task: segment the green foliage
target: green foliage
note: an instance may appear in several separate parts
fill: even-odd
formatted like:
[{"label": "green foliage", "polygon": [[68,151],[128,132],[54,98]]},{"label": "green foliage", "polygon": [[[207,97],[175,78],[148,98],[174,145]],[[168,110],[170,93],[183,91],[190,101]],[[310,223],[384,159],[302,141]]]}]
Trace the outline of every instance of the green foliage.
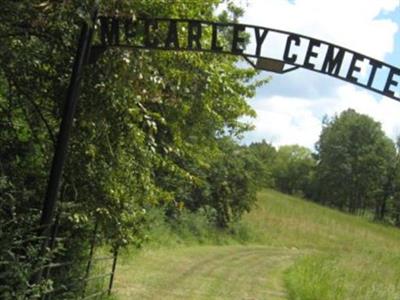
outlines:
[{"label": "green foliage", "polygon": [[283,146],[278,149],[273,167],[273,174],[275,181],[275,185],[277,189],[283,192],[291,194],[297,194],[303,196],[310,196],[312,189],[314,177],[314,173],[316,162],[312,155],[311,151],[307,148],[296,145],[291,145],[289,146]]},{"label": "green foliage", "polygon": [[33,222],[37,221],[37,212],[30,210],[26,211],[31,214],[31,219],[27,219],[20,216],[18,201],[25,203],[30,196],[28,189],[23,189],[16,191],[15,187],[6,176],[0,176],[0,201],[3,205],[0,211],[0,298],[5,299],[22,299],[27,297],[40,295],[51,287],[51,283],[47,281],[43,281],[32,284],[29,282],[31,278],[37,271],[38,262],[46,263],[50,257],[49,253],[41,257],[38,256],[39,249],[35,233],[32,229],[36,224]]},{"label": "green foliage", "polygon": [[195,212],[192,212],[184,208],[173,218],[167,218],[164,209],[160,208],[152,208],[147,214],[148,225],[145,231],[146,235],[146,241],[143,245],[143,249],[174,248],[180,246],[203,245],[221,245],[243,243],[255,241],[256,238],[250,228],[240,221],[232,222],[229,228],[218,228],[209,220],[214,220],[214,211],[210,208],[206,207]]},{"label": "green foliage", "polygon": [[[257,71],[238,67],[238,57],[196,53],[133,51],[109,48],[101,57],[96,65],[85,66],[80,99],[73,129],[57,210],[60,220],[59,233],[61,251],[51,259],[58,261],[72,261],[70,269],[51,273],[57,283],[82,275],[82,263],[88,255],[88,245],[96,219],[100,224],[99,241],[118,247],[131,243],[139,246],[145,239],[146,212],[153,206],[169,205],[168,216],[172,218],[183,205],[193,212],[212,207],[221,226],[227,226],[250,207],[254,194],[249,175],[241,171],[246,167],[239,154],[234,154],[236,165],[227,158],[237,150],[230,149],[226,154],[220,139],[224,135],[238,136],[250,127],[238,120],[243,116],[253,116],[254,112],[246,102],[261,82],[253,81]],[[61,3],[46,1],[23,1],[13,2],[1,0],[2,14],[0,18],[0,154],[0,211],[3,218],[1,242],[3,255],[25,256],[27,264],[21,264],[15,272],[26,274],[8,285],[20,287],[21,293],[32,288],[28,285],[32,272],[26,271],[44,263],[33,259],[34,252],[14,251],[9,241],[13,234],[23,240],[36,235],[27,231],[37,227],[59,124],[81,24],[88,19],[93,1],[68,1]],[[107,14],[123,14],[178,17],[228,21],[236,19],[242,11],[232,5],[220,16],[214,15],[219,0],[172,2],[171,1],[101,1],[100,12]],[[22,226],[18,235],[14,226],[5,226],[11,221]],[[39,243],[34,246],[37,252]]]},{"label": "green foliage", "polygon": [[254,185],[254,179],[250,170],[254,169],[253,162],[248,159],[246,152],[229,139],[223,139],[220,141],[221,155],[216,161],[211,164],[210,172],[207,177],[209,184],[209,194],[208,205],[214,209],[216,214],[215,221],[218,226],[223,228],[228,227],[231,222],[239,219],[244,212],[249,212],[256,198],[255,196],[256,188]]},{"label": "green foliage", "polygon": [[391,174],[391,183],[388,189],[390,190],[390,196],[388,200],[387,207],[390,217],[390,219],[395,226],[400,227],[400,153],[399,149],[400,143],[400,138],[398,137],[396,145],[396,154],[395,161],[391,169],[392,173]]},{"label": "green foliage", "polygon": [[367,209],[374,209],[376,219],[383,219],[386,211],[386,204],[390,191],[392,172],[391,170],[395,160],[395,148],[393,143],[383,132],[380,124],[369,117],[358,113],[350,109],[331,119],[326,121],[317,146],[318,158],[317,176],[319,191],[319,199],[325,203],[347,210],[353,213],[363,211]]},{"label": "green foliage", "polygon": [[274,164],[276,159],[277,154],[277,150],[270,144],[264,140],[258,143],[253,143],[248,146],[248,158],[255,161],[253,170],[255,183],[257,187],[271,188],[275,186],[275,183],[273,173]]},{"label": "green foliage", "polygon": [[253,143],[247,147],[247,159],[252,160],[252,166],[250,169],[253,175],[253,180],[258,187],[273,187],[283,192],[290,194],[295,194],[307,197],[312,197],[315,189],[315,177],[316,161],[312,152],[307,148],[296,145],[290,145],[282,146],[277,149],[264,141],[260,143]]}]

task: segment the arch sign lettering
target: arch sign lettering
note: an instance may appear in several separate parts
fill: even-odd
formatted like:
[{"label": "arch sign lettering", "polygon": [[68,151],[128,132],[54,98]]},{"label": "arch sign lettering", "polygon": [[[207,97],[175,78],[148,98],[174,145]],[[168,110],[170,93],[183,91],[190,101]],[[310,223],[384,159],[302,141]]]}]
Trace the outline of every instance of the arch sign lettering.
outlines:
[{"label": "arch sign lettering", "polygon": [[240,55],[256,68],[284,74],[300,67],[334,77],[351,83],[391,98],[400,101],[400,69],[386,63],[337,45],[298,34],[274,29],[245,24],[212,22],[186,19],[150,18],[137,19],[100,16],[97,20],[97,28],[94,43],[93,60],[108,47],[184,51],[196,51]]}]

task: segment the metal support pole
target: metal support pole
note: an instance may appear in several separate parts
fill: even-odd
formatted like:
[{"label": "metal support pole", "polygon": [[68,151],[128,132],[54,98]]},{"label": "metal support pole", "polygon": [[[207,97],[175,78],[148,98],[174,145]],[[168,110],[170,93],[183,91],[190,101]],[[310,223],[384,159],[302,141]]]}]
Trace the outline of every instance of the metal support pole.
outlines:
[{"label": "metal support pole", "polygon": [[[70,83],[68,89],[63,116],[60,127],[55,151],[52,163],[45,199],[43,203],[42,213],[40,221],[41,230],[42,235],[46,235],[52,222],[53,217],[56,206],[58,192],[62,175],[63,167],[65,162],[70,134],[72,128],[73,120],[79,96],[83,67],[88,54],[94,29],[87,24],[84,24],[82,28],[77,51],[72,72]],[[93,14],[93,20],[97,19],[97,7]]]},{"label": "metal support pole", "polygon": [[95,245],[96,243],[96,237],[98,229],[98,221],[96,218],[95,224],[95,228],[94,228],[92,240],[90,246],[89,258],[88,261],[85,274],[85,279],[83,282],[84,286],[83,287],[82,294],[82,298],[85,298],[86,289],[87,285],[87,280],[89,277],[90,272],[92,264],[93,257]]},{"label": "metal support pole", "polygon": [[112,271],[110,277],[108,292],[108,295],[112,295],[111,294],[113,283],[116,267],[117,260],[118,254],[118,247],[114,250],[113,257],[114,255],[113,260]]},{"label": "metal support pole", "polygon": [[[82,27],[78,47],[75,58],[69,86],[68,88],[64,111],[59,131],[56,148],[54,154],[49,178],[46,193],[45,199],[43,203],[42,212],[40,222],[39,236],[49,237],[54,214],[56,207],[58,193],[62,176],[63,167],[66,159],[69,139],[73,123],[74,116],[79,96],[83,67],[88,57],[94,30],[93,26],[97,17],[97,3],[92,11],[92,26],[85,23]],[[43,251],[49,242],[46,238],[43,248]],[[41,280],[42,274],[38,274],[37,280]]]}]

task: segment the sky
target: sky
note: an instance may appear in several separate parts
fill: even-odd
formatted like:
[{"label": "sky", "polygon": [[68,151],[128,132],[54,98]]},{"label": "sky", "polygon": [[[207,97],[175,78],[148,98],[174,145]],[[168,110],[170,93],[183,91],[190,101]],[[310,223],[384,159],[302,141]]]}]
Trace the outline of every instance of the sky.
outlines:
[{"label": "sky", "polygon": [[[257,90],[256,96],[249,103],[257,111],[257,118],[250,121],[256,129],[245,135],[243,142],[247,144],[264,139],[276,146],[291,144],[298,144],[313,149],[322,129],[322,119],[325,115],[332,116],[350,108],[370,116],[381,123],[386,134],[393,139],[400,135],[400,102],[394,100],[326,75],[303,69],[299,69],[282,75],[263,71],[262,78],[272,76],[271,82]],[[400,68],[400,0],[236,0],[234,1],[246,10],[239,22],[255,25],[284,30],[327,41],[388,63]]]}]

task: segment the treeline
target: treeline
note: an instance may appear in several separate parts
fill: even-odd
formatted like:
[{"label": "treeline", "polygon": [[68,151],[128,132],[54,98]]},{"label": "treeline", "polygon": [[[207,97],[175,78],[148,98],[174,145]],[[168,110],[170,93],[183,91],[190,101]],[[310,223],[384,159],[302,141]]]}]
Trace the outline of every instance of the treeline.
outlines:
[{"label": "treeline", "polygon": [[[209,222],[220,228],[227,228],[247,210],[255,200],[255,189],[251,175],[253,161],[248,160],[244,150],[232,141],[234,137],[249,129],[248,125],[239,121],[241,117],[255,115],[246,100],[254,95],[255,88],[263,83],[254,79],[258,73],[251,68],[238,67],[238,57],[232,56],[195,53],[108,49],[94,65],[86,65],[66,163],[53,228],[57,238],[47,247],[42,247],[42,237],[38,236],[38,228],[49,172],[81,24],[88,19],[94,1],[16,1],[0,0],[0,155],[0,299],[39,298],[49,291],[67,291],[69,295],[53,293],[53,299],[77,298],[84,287],[79,284],[64,286],[65,283],[84,282],[76,279],[84,276],[94,228],[98,228],[96,238],[98,244],[111,246],[113,250],[128,244],[140,245],[145,238],[143,229],[149,225],[147,211],[153,207],[163,209],[165,219],[177,219],[182,210],[206,212]],[[235,22],[241,10],[231,5],[217,17],[215,12],[220,0],[191,1],[136,1],[101,1],[100,12],[106,14],[185,18]],[[60,263],[64,265],[45,273],[42,280],[37,280],[37,273],[51,263]],[[228,44],[232,32],[219,32],[219,42]],[[212,35],[205,31],[203,35]]]},{"label": "treeline", "polygon": [[315,152],[297,145],[276,148],[265,142],[251,144],[248,148],[250,154],[256,158],[260,163],[257,173],[258,182],[259,186],[272,187],[286,193],[299,195],[319,203],[340,209],[355,214],[364,214],[373,215],[375,220],[389,222],[400,227],[400,159],[399,144],[395,144],[383,131],[380,124],[369,117],[350,109],[330,118],[326,117],[323,122],[323,128],[316,146]]}]

